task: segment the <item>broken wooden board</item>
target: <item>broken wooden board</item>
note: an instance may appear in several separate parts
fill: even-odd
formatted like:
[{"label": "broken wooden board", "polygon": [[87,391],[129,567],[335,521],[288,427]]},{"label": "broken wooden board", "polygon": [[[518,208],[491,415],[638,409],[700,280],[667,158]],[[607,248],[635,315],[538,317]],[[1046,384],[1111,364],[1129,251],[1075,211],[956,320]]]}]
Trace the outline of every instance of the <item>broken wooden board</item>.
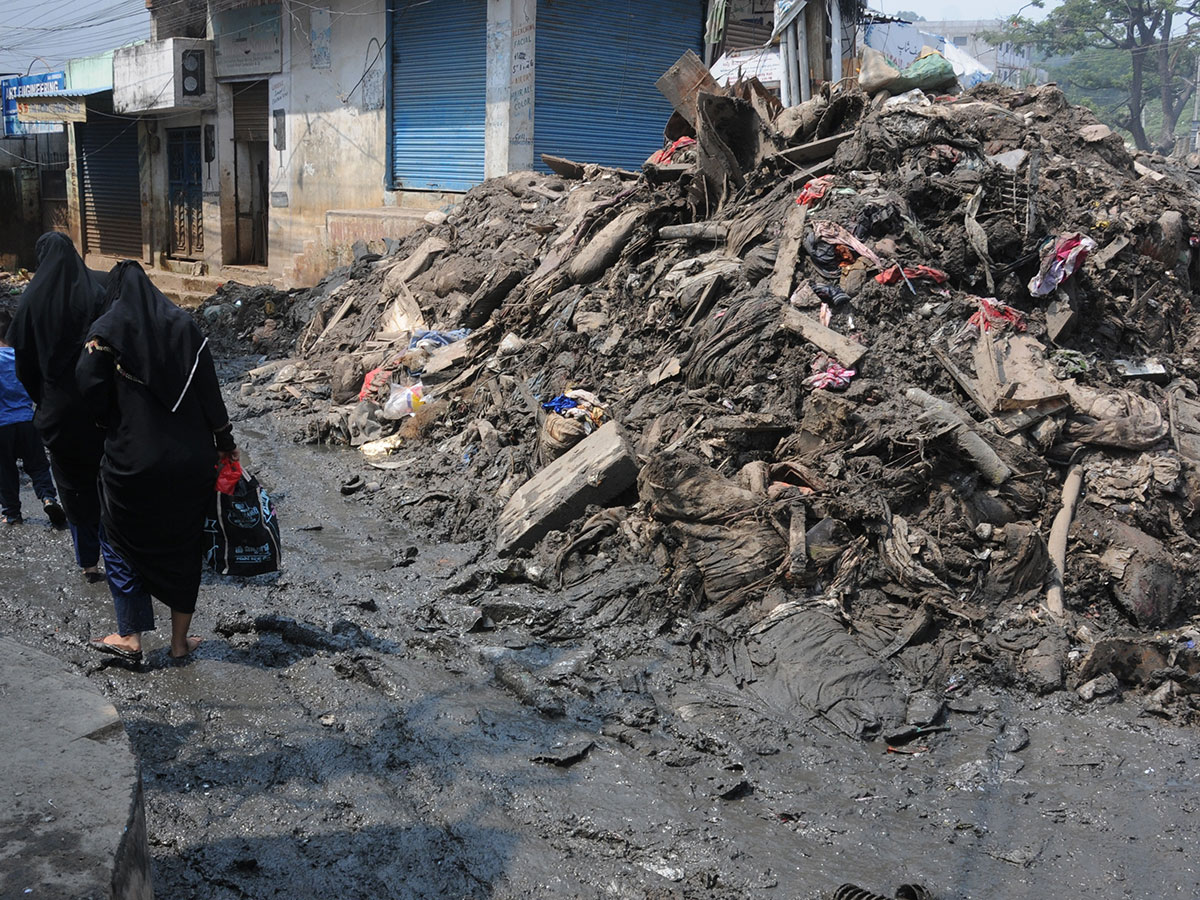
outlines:
[{"label": "broken wooden board", "polygon": [[773,272],[770,281],[770,289],[772,294],[782,300],[786,300],[790,297],[798,257],[802,247],[808,207],[797,203],[789,212],[780,241]]},{"label": "broken wooden board", "polygon": [[1029,408],[1039,408],[1051,401],[1066,399],[1067,395],[1065,388],[1055,377],[1046,359],[1045,347],[1035,338],[1026,334],[1012,334],[997,338],[992,329],[984,329],[975,347],[975,372],[984,401],[990,405],[984,408],[989,414]]},{"label": "broken wooden board", "polygon": [[1067,339],[1073,334],[1077,318],[1077,314],[1068,297],[1060,290],[1046,308],[1046,321],[1047,335],[1053,343],[1058,344]]},{"label": "broken wooden board", "polygon": [[422,370],[422,382],[426,384],[438,384],[449,380],[457,369],[471,356],[467,340],[459,340],[445,346],[440,347],[431,352]]},{"label": "broken wooden board", "polygon": [[[987,421],[1003,436],[1008,437],[1021,431],[1049,416],[1067,409],[1070,405],[1067,400],[1055,400],[1030,409],[1015,411],[992,417]],[[980,385],[960,368],[943,348],[936,346],[932,348],[934,354],[954,380],[985,417],[990,414],[987,405],[988,401],[981,390]]]},{"label": "broken wooden board", "polygon": [[656,185],[678,181],[696,168],[690,163],[652,164],[648,163],[643,166],[643,172],[650,183]]},{"label": "broken wooden board", "polygon": [[797,164],[822,160],[832,158],[836,150],[843,142],[856,133],[855,131],[847,131],[781,151],[773,155]]},{"label": "broken wooden board", "polygon": [[1122,235],[1114,239],[1098,251],[1089,255],[1088,260],[1089,269],[1104,269],[1115,256],[1131,244],[1129,237]]},{"label": "broken wooden board", "polygon": [[681,364],[679,358],[673,356],[666,360],[647,375],[647,382],[649,386],[654,386],[662,382],[678,376],[681,371]]},{"label": "broken wooden board", "polygon": [[384,334],[407,334],[428,329],[418,302],[404,281],[396,281],[397,291],[395,298],[383,314],[375,339],[382,340]]},{"label": "broken wooden board", "polygon": [[637,180],[641,175],[636,172],[595,164],[585,164],[548,154],[542,154],[541,158],[543,163],[558,175],[574,180],[586,180],[589,176],[589,172],[595,174],[610,173],[615,174],[623,180]]},{"label": "broken wooden board", "polygon": [[1135,172],[1142,177],[1146,177],[1155,182],[1159,182],[1165,179],[1167,176],[1154,170],[1135,160],[1134,165]]},{"label": "broken wooden board", "polygon": [[854,367],[867,351],[867,347],[841,335],[808,316],[785,304],[781,309],[781,327],[804,338],[834,358],[843,366],[849,368]]},{"label": "broken wooden board", "polygon": [[325,326],[321,333],[313,343],[312,347],[314,347],[322,342],[337,324],[339,324],[351,307],[357,297],[353,294],[343,301]]},{"label": "broken wooden board", "polygon": [[419,245],[413,253],[404,260],[393,265],[387,272],[382,285],[384,295],[390,298],[397,295],[400,290],[400,284],[408,282],[426,270],[440,254],[449,249],[449,243],[439,237],[429,237]]},{"label": "broken wooden board", "polygon": [[806,507],[801,503],[793,503],[790,508],[787,562],[787,576],[790,582],[796,583],[802,580],[807,565],[806,514]]},{"label": "broken wooden board", "polygon": [[727,235],[729,226],[728,222],[717,222],[706,221],[665,226],[659,228],[657,234],[660,240],[691,240],[724,241]]},{"label": "broken wooden board", "polygon": [[541,157],[543,163],[554,172],[562,177],[574,180],[584,180],[586,169],[584,165],[567,159],[543,153]]},{"label": "broken wooden board", "polygon": [[610,421],[531,478],[513,494],[497,521],[496,542],[498,552],[503,553],[532,546],[550,531],[561,528],[583,515],[588,505],[605,503],[634,485],[639,472],[639,465],[622,429],[614,422]]},{"label": "broken wooden board", "polygon": [[676,111],[695,129],[697,119],[696,98],[700,92],[720,94],[723,90],[699,57],[689,48],[656,82],[656,87],[671,104]]}]

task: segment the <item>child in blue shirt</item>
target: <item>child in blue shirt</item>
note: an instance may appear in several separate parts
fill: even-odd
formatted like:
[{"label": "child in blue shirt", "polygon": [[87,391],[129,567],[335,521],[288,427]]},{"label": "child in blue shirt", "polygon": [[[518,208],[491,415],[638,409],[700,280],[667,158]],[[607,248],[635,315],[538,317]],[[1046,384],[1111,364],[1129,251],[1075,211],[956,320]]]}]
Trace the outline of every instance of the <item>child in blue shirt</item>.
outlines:
[{"label": "child in blue shirt", "polygon": [[33,424],[34,408],[33,403],[16,375],[14,352],[5,341],[12,316],[7,310],[0,310],[0,516],[0,525],[17,525],[22,523],[19,478],[17,460],[21,459],[25,471],[32,481],[36,493],[53,525],[59,529],[66,525],[65,513],[59,504],[48,460],[39,436]]}]

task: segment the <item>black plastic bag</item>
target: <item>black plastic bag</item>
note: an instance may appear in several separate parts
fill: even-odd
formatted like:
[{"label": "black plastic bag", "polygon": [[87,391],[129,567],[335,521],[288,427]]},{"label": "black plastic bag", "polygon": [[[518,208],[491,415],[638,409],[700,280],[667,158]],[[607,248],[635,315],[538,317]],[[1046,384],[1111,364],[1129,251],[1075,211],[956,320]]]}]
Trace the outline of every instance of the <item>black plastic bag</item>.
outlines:
[{"label": "black plastic bag", "polygon": [[278,571],[281,563],[279,524],[269,495],[252,475],[244,471],[230,495],[214,490],[214,503],[205,525],[205,564],[219,575],[252,576]]}]

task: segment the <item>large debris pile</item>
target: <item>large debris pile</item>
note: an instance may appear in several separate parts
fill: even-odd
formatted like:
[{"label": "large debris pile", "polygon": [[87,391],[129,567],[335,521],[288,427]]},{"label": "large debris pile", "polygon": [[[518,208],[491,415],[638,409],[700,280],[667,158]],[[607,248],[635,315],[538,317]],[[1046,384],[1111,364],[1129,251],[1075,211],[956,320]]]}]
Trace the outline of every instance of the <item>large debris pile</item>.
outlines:
[{"label": "large debris pile", "polygon": [[[384,259],[365,260],[303,295],[276,298],[272,322],[242,321],[241,328],[277,340],[296,335],[288,356],[255,369],[240,398],[248,412],[292,409],[304,439],[359,446],[384,488],[370,502],[436,539],[484,540],[499,553],[488,571],[572,587],[560,597],[573,611],[540,629],[548,637],[634,615],[655,621],[703,621],[692,643],[713,674],[728,673],[769,701],[812,709],[854,735],[927,724],[912,702],[978,677],[1045,692],[1070,687],[1089,699],[1137,686],[1152,711],[1189,717],[1200,706],[1195,495],[1200,481],[1200,346],[1190,318],[1200,211],[1190,177],[1161,158],[1132,158],[1121,139],[1050,85],[1020,93],[987,84],[955,99],[834,93],[782,112],[759,91],[698,98],[695,136],[639,175],[556,161],[563,175],[517,174],[483,184]],[[458,589],[482,592],[492,580],[466,577]]]}]

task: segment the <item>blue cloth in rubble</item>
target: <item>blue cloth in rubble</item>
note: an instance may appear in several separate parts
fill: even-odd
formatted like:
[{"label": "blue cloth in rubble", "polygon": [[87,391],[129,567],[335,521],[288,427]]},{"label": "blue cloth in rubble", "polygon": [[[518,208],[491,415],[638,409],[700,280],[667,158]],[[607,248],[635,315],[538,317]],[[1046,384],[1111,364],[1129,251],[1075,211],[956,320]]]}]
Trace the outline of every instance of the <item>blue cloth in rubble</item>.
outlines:
[{"label": "blue cloth in rubble", "polygon": [[559,395],[553,399],[541,405],[544,410],[557,413],[561,415],[567,411],[575,408],[579,406],[578,402],[563,395]]},{"label": "blue cloth in rubble", "polygon": [[416,332],[410,340],[409,350],[419,348],[427,350],[431,350],[451,344],[464,339],[469,335],[471,330],[465,328],[442,332],[430,330]]}]

